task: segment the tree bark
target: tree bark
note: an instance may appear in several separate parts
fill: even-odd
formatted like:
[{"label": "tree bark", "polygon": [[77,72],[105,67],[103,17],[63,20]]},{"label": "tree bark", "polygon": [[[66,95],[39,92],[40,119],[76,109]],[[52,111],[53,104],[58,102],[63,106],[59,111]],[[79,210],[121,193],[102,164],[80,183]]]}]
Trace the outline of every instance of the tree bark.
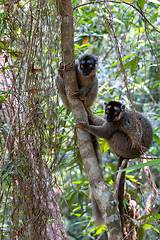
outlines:
[{"label": "tree bark", "polygon": [[[81,156],[83,160],[85,173],[86,173],[90,186],[102,215],[105,224],[107,228],[108,240],[118,240],[122,239],[122,231],[120,221],[119,213],[118,213],[116,200],[114,198],[111,194],[106,185],[99,165],[96,157],[91,138],[89,133],[81,129],[77,129],[77,133],[79,145]],[[71,63],[74,67],[74,43],[73,12],[71,0],[58,0],[58,6],[61,17],[62,24],[61,25],[61,37],[62,59],[65,64]],[[77,99],[72,99],[68,94],[76,89],[77,89],[76,75],[75,71],[75,67],[70,71],[66,71],[64,80],[66,91],[69,102],[75,121],[88,121],[87,115],[84,107],[81,101]]]},{"label": "tree bark", "polygon": [[[9,105],[2,102],[2,107],[0,111],[0,122],[2,123],[1,128],[5,124],[10,127],[8,132],[3,130],[3,133],[5,141],[5,148],[3,152],[3,156],[0,162],[0,168],[2,169],[6,165],[2,173],[2,177],[11,165],[13,169],[11,173],[12,179],[12,183],[8,192],[12,191],[13,204],[10,213],[10,218],[8,218],[9,223],[8,224],[12,226],[10,230],[9,237],[11,239],[17,239],[21,237],[24,239],[35,239],[63,240],[67,239],[67,237],[62,218],[53,187],[51,175],[41,155],[41,144],[37,141],[36,134],[28,134],[27,126],[23,126],[26,121],[26,115],[23,106],[19,105],[18,99],[19,93],[15,93],[13,97],[12,93],[8,99]],[[1,72],[0,81],[1,82],[0,89],[2,91],[7,91],[9,90],[14,92],[13,81],[11,72],[9,70],[3,75]],[[0,68],[3,70],[6,64],[2,53],[0,56]],[[19,174],[18,169],[22,169],[23,175]],[[8,182],[10,182],[10,173],[6,175],[8,178]],[[9,156],[10,157],[5,157],[6,150]],[[20,217],[22,213],[23,217]]]}]

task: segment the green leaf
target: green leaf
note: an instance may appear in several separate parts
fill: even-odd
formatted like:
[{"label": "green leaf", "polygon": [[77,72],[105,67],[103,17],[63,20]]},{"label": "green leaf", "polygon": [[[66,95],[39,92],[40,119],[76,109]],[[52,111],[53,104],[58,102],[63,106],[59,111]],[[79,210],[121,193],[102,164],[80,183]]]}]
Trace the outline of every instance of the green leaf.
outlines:
[{"label": "green leaf", "polygon": [[150,218],[148,217],[153,216],[151,214],[148,214],[144,215],[138,219],[140,220]]},{"label": "green leaf", "polygon": [[160,138],[155,134],[154,133],[154,138],[157,143],[160,144]]},{"label": "green leaf", "polygon": [[154,218],[152,215],[153,219],[160,220],[160,214],[154,214]]},{"label": "green leaf", "polygon": [[70,196],[73,192],[73,190],[71,190],[65,197],[65,198],[62,202],[62,206],[64,204],[68,196]]},{"label": "green leaf", "polygon": [[153,87],[152,86],[153,89],[160,84],[160,81],[157,81],[159,82],[155,83]]},{"label": "green leaf", "polygon": [[[97,229],[99,228],[97,227],[96,227],[92,228],[92,229],[88,231],[83,234],[79,235],[78,238],[82,239],[83,236],[87,235],[92,232],[93,232]],[[89,227],[89,229],[90,229],[90,228]]]},{"label": "green leaf", "polygon": [[156,232],[160,233],[160,231],[152,225],[150,224],[144,224],[143,227],[146,231],[147,230],[151,228],[153,228]]},{"label": "green leaf", "polygon": [[153,217],[150,213],[150,215],[146,216],[148,215],[144,215],[147,217],[145,217],[146,219],[145,223],[152,222],[150,221],[156,220],[160,220],[160,214],[154,214]]},{"label": "green leaf", "polygon": [[151,228],[155,230],[156,232],[160,234],[160,233],[159,229],[158,229],[152,225],[151,224]]},{"label": "green leaf", "polygon": [[138,5],[141,9],[142,10],[143,10],[145,2],[145,0],[138,0],[137,5],[138,3]]},{"label": "green leaf", "polygon": [[133,75],[135,71],[139,61],[143,58],[139,57],[136,56],[132,61],[133,61],[131,67],[131,77]]},{"label": "green leaf", "polygon": [[[133,60],[130,61],[125,64],[124,65],[124,70],[131,66],[133,64]],[[118,73],[117,72],[116,79],[123,71],[122,67]]]},{"label": "green leaf", "polygon": [[142,184],[134,177],[136,176],[130,175],[126,175],[126,176],[130,181],[135,182],[139,184]]},{"label": "green leaf", "polygon": [[78,199],[80,206],[83,212],[83,195],[85,195],[81,192],[79,192],[78,195]]},{"label": "green leaf", "polygon": [[86,191],[82,190],[81,191],[90,199],[90,197],[88,193]]},{"label": "green leaf", "polygon": [[75,181],[71,183],[75,184],[79,184],[78,188],[75,190],[79,190],[85,181],[87,181],[87,180],[86,176],[82,181]]},{"label": "green leaf", "polygon": [[4,48],[4,45],[1,41],[0,44],[0,50]]},{"label": "green leaf", "polygon": [[88,44],[84,44],[81,46],[81,50],[88,49],[88,47],[93,47],[93,44],[86,43]]},{"label": "green leaf", "polygon": [[129,194],[133,197],[139,201],[140,204],[141,202],[141,200],[137,193],[136,193],[132,191],[128,191]]},{"label": "green leaf", "polygon": [[81,47],[77,44],[74,44],[75,50],[81,49],[79,48]]},{"label": "green leaf", "polygon": [[[133,56],[138,56],[136,54],[132,54],[127,56],[126,56],[122,58],[122,61],[124,61],[129,58]],[[114,63],[109,67],[112,67],[120,63],[120,61],[118,61]]]},{"label": "green leaf", "polygon": [[98,228],[98,229],[94,235],[95,237],[95,235],[99,235],[103,233],[106,229],[105,225],[102,225],[102,226]]},{"label": "green leaf", "polygon": [[17,171],[23,179],[27,179],[25,175],[21,169],[19,167]]},{"label": "green leaf", "polygon": [[[77,188],[74,192],[72,191],[65,197],[67,198],[70,194],[71,196],[68,203],[68,211],[69,211],[72,204],[77,194],[77,193],[83,184],[87,179],[88,178],[84,178],[80,183]],[[75,182],[73,183],[77,184],[77,182]],[[62,205],[64,202],[63,200]]]},{"label": "green leaf", "polygon": [[146,166],[159,165],[160,163],[160,159],[155,159],[157,160],[153,160],[146,162],[148,163],[143,163],[132,166],[125,169],[119,170],[118,171],[118,172],[122,172],[130,170],[134,170],[142,168]]},{"label": "green leaf", "polygon": [[101,144],[100,151],[101,152],[105,151],[104,152],[104,153],[111,148],[109,146],[108,144],[104,139]]},{"label": "green leaf", "polygon": [[[130,67],[130,65],[132,69],[131,70],[131,76],[133,74],[139,61],[141,60],[141,58],[136,56],[133,60],[130,61],[125,64],[124,65],[124,69],[126,69]],[[122,73],[123,69],[121,68],[119,72],[117,73],[116,78]]]},{"label": "green leaf", "polygon": [[140,225],[138,221],[136,219],[132,218],[131,217],[132,221],[132,223],[133,221],[135,225],[131,227],[133,228],[132,229],[136,227],[137,225],[139,228]]},{"label": "green leaf", "polygon": [[68,203],[68,213],[74,200],[77,194],[76,190],[71,196],[71,197]]},{"label": "green leaf", "polygon": [[141,226],[138,228],[138,238],[139,240],[143,240],[144,231],[143,226],[139,225]]},{"label": "green leaf", "polygon": [[118,101],[119,100],[119,96],[117,97],[115,97],[115,101]]},{"label": "green leaf", "polygon": [[154,129],[154,131],[152,132],[157,133],[158,132],[159,134],[160,130],[160,125],[158,128]]}]

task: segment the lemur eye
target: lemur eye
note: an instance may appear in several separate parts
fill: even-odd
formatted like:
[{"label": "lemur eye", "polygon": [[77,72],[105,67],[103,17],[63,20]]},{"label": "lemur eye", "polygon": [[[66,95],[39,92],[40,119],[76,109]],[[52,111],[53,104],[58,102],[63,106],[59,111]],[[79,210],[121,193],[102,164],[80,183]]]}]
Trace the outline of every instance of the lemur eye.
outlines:
[{"label": "lemur eye", "polygon": [[106,110],[106,113],[109,113],[109,110]]},{"label": "lemur eye", "polygon": [[89,67],[92,68],[93,66],[94,65],[90,64]]},{"label": "lemur eye", "polygon": [[116,115],[118,115],[118,112],[113,113]]},{"label": "lemur eye", "polygon": [[83,66],[85,65],[80,65],[81,68],[85,67]]}]

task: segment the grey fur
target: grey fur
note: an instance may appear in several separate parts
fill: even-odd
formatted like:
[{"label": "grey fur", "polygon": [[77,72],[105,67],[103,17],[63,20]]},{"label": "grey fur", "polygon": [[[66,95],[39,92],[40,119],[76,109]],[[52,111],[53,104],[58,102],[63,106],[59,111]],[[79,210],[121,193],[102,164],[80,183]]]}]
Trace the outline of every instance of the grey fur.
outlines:
[{"label": "grey fur", "polygon": [[153,136],[153,130],[150,122],[144,115],[139,112],[136,112],[137,124],[138,124],[139,132],[137,133],[135,116],[133,111],[126,110],[120,115],[122,117],[118,121],[108,122],[107,123],[106,116],[102,117],[96,116],[90,113],[89,117],[90,121],[93,125],[89,125],[85,123],[78,123],[78,127],[82,128],[86,130],[96,136],[103,138],[105,138],[109,145],[111,149],[117,156],[129,159],[133,159],[138,157],[148,150],[152,142]]},{"label": "grey fur", "polygon": [[[98,59],[96,56],[92,55],[82,55],[75,61],[76,73],[78,86],[79,90],[72,93],[70,93],[70,96],[74,98],[78,98],[85,101],[84,102],[84,103],[86,107],[89,107],[93,105],[97,97],[98,93],[98,79],[96,75],[97,71],[98,63]],[[56,83],[60,98],[62,99],[64,105],[68,108],[70,108],[69,105],[69,103],[66,94],[64,82],[63,78],[64,77],[59,74],[57,74],[55,78]],[[87,76],[83,75],[83,73],[80,67],[82,61],[83,63],[86,58],[88,62],[90,59],[93,63],[94,64],[92,72],[88,75]]]},{"label": "grey fur", "polygon": [[[111,150],[119,157],[118,164],[117,166],[120,166],[123,159],[133,159],[138,157],[142,154],[148,150],[152,142],[153,136],[153,130],[150,122],[142,113],[136,112],[137,123],[138,125],[139,133],[137,133],[136,123],[135,116],[133,111],[125,110],[125,106],[119,103],[121,111],[116,121],[108,122],[106,114],[102,117],[96,116],[91,113],[91,111],[88,112],[89,116],[90,123],[94,125],[90,125],[86,123],[77,123],[78,127],[83,129],[98,137],[105,138],[109,145]],[[94,196],[92,196],[92,210],[93,216],[97,225],[103,225],[103,220],[100,211],[96,202]],[[120,195],[125,192],[121,189],[118,194],[118,201],[121,198],[125,197]],[[121,181],[120,187],[124,188],[123,184],[125,180],[125,172],[123,178]],[[123,207],[123,201],[122,198],[119,208],[121,214],[121,207]],[[121,219],[122,227],[125,220]],[[112,102],[112,103],[114,107],[114,103]]]}]

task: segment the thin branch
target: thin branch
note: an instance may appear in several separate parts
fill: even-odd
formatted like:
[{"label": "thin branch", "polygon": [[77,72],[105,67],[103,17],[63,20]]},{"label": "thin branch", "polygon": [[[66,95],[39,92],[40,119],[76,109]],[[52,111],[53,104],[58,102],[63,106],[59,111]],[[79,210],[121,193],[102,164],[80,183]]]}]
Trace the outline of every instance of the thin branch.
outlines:
[{"label": "thin branch", "polygon": [[[147,199],[145,206],[145,208],[141,215],[141,217],[145,215],[147,215],[151,213],[152,213],[153,208],[153,204],[160,194],[157,187],[155,182],[153,178],[152,177],[151,172],[149,166],[145,166],[144,169],[144,171],[146,178],[151,190],[151,192]],[[143,163],[147,163],[148,158],[146,154],[145,155],[146,157],[143,161]],[[140,224],[144,224],[144,223],[146,219],[142,219],[140,222],[142,223]]]},{"label": "thin branch", "polygon": [[[155,182],[153,178],[152,177],[151,172],[149,166],[145,166],[144,168],[144,172],[147,180],[153,193],[156,195],[154,196],[159,195],[160,195],[159,191],[158,190]],[[146,154],[143,154],[147,157],[144,159],[143,158],[143,163],[147,163],[148,158]]]}]

